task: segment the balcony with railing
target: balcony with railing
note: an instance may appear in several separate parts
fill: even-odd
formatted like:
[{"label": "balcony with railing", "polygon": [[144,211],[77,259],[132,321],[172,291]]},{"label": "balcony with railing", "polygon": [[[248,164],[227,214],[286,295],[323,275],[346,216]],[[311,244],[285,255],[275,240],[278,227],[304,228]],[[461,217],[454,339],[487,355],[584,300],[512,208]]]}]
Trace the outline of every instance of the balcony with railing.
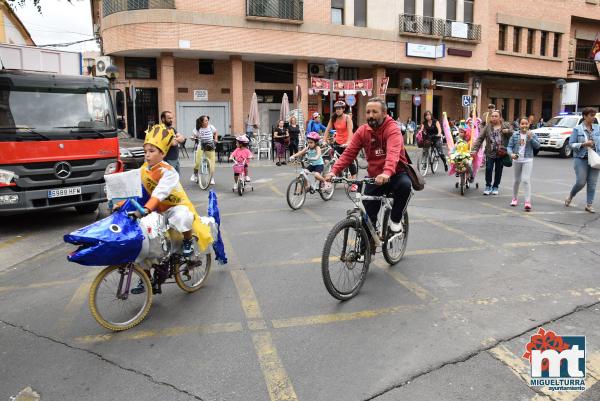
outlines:
[{"label": "balcony with railing", "polygon": [[399,31],[401,35],[426,35],[436,37],[440,37],[449,40],[455,39],[461,41],[481,42],[481,25],[470,23],[466,23],[424,16],[408,14],[400,14]]},{"label": "balcony with railing", "polygon": [[286,22],[299,24],[303,22],[303,0],[246,0],[246,15],[248,19],[265,20],[277,20],[277,22]]},{"label": "balcony with railing", "polygon": [[175,0],[103,0],[102,3],[103,16],[105,17],[118,12],[127,11],[149,9],[175,9]]},{"label": "balcony with railing", "polygon": [[576,75],[589,75],[598,77],[599,73],[594,60],[586,58],[569,58],[568,63],[568,73]]}]

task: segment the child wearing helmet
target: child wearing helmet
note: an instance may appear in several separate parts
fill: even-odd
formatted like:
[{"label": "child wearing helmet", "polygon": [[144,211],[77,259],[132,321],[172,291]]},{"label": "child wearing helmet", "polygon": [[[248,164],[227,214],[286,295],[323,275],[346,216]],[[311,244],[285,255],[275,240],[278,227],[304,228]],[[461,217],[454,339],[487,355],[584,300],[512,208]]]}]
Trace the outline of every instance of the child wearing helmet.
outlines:
[{"label": "child wearing helmet", "polygon": [[[229,159],[241,163],[243,160],[245,163],[244,171],[246,178],[246,182],[250,182],[250,178],[248,174],[248,168],[249,164],[248,161],[254,157],[250,149],[248,149],[249,141],[248,137],[244,134],[237,137],[236,140],[236,144],[237,148],[233,151]],[[234,180],[233,189],[235,190],[237,187],[237,181],[240,173],[234,173]]]},{"label": "child wearing helmet", "polygon": [[290,157],[290,162],[297,158],[306,155],[309,163],[307,170],[313,173],[316,180],[320,181],[322,185],[326,185],[325,181],[322,174],[324,169],[324,163],[320,146],[318,144],[321,138],[318,133],[313,131],[306,135],[307,147],[296,153]]}]

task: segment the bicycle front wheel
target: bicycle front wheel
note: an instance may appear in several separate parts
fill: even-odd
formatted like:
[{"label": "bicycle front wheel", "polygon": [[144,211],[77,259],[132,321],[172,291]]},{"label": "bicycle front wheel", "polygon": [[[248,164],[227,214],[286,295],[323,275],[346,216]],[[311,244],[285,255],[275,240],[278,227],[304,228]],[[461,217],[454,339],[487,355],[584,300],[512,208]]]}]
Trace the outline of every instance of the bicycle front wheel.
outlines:
[{"label": "bicycle front wheel", "polygon": [[430,154],[430,163],[432,174],[435,174],[438,168],[440,160],[439,154],[435,151],[432,150]]},{"label": "bicycle front wheel", "polygon": [[209,160],[205,158],[203,158],[200,165],[200,169],[198,172],[198,181],[199,185],[202,190],[206,190],[209,186],[212,178],[211,167]]},{"label": "bicycle front wheel", "polygon": [[286,200],[290,208],[294,210],[300,209],[303,205],[305,201],[306,197],[305,185],[305,181],[303,177],[298,177],[288,184]]},{"label": "bicycle front wheel", "polygon": [[243,196],[245,183],[244,182],[245,177],[244,179],[241,174],[238,178],[237,185],[237,191],[239,196]]},{"label": "bicycle front wheel", "polygon": [[[152,283],[142,268],[136,265],[131,266],[113,265],[107,267],[100,272],[91,285],[89,297],[89,305],[92,316],[102,326],[110,330],[119,331],[130,329],[140,323],[146,316],[150,309],[152,301]],[[125,288],[129,269],[132,269],[131,287],[136,286],[140,280],[145,288],[145,292],[141,294],[118,294]]]},{"label": "bicycle front wheel", "polygon": [[325,243],[322,255],[322,275],[325,286],[330,295],[339,300],[343,301],[348,300],[357,295],[365,281],[369,266],[371,253],[369,241],[365,230],[353,219],[346,219],[336,224],[330,232]]},{"label": "bicycle front wheel", "polygon": [[429,157],[428,152],[424,151],[419,157],[417,167],[420,173],[424,176],[426,176],[428,168],[428,163],[429,163],[428,159]]},{"label": "bicycle front wheel", "polygon": [[407,211],[405,211],[401,220],[402,232],[394,233],[389,230],[389,225],[391,210],[387,209],[384,215],[383,222],[383,228],[384,242],[382,247],[382,251],[384,258],[388,264],[393,265],[397,264],[402,258],[406,250],[409,231],[409,220]]}]

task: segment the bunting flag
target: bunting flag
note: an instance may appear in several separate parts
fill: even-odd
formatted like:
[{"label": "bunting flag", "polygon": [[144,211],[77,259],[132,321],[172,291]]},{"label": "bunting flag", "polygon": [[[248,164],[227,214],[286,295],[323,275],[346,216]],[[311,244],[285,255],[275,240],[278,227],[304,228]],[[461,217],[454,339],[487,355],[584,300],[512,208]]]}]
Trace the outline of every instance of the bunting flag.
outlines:
[{"label": "bunting flag", "polygon": [[[445,137],[449,155],[454,147],[454,143],[449,124],[446,111],[445,113],[444,111],[443,114],[442,125]],[[455,170],[455,165],[453,164],[452,163],[448,172],[448,175],[454,175],[456,171]]]},{"label": "bunting flag", "polygon": [[327,95],[331,92],[338,93],[342,95],[354,95],[360,92],[363,95],[371,96],[373,91],[373,79],[355,80],[333,80],[333,88],[331,88],[330,81],[329,79],[316,77],[311,77],[311,86],[309,89],[309,94],[316,94],[320,93]]},{"label": "bunting flag", "polygon": [[211,190],[209,193],[208,211],[208,216],[213,218],[217,224],[218,230],[218,234],[216,239],[213,243],[213,249],[215,253],[215,257],[219,264],[227,264],[227,258],[225,253],[224,244],[222,240],[220,229],[220,212],[218,206],[217,197],[215,192]]}]

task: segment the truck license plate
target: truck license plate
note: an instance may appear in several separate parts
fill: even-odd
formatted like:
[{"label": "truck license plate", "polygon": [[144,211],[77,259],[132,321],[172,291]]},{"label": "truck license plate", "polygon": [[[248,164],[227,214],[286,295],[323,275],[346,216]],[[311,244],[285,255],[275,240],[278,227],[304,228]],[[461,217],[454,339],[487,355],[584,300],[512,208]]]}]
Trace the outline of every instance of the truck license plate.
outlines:
[{"label": "truck license plate", "polygon": [[67,188],[64,188],[48,190],[48,198],[53,198],[69,196],[76,195],[80,195],[82,192],[81,187],[71,187]]}]

